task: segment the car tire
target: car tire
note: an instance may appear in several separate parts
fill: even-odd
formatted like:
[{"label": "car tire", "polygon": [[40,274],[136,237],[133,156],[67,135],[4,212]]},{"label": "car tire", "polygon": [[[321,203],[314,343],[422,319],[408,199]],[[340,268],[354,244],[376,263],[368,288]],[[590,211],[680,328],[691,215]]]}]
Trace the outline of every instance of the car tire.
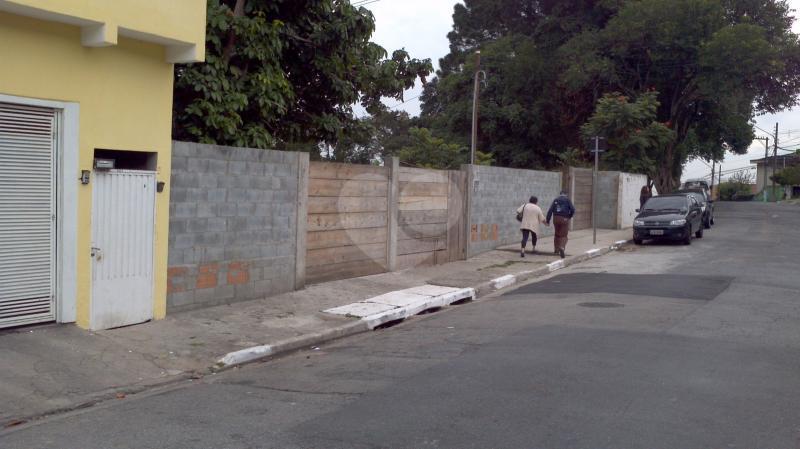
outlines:
[{"label": "car tire", "polygon": [[703,228],[706,229],[710,229],[711,227],[711,218],[709,218],[703,221]]},{"label": "car tire", "polygon": [[690,245],[691,243],[692,232],[691,225],[687,225],[687,227],[685,237],[683,240],[683,244],[686,245]]},{"label": "car tire", "polygon": [[637,245],[641,245],[643,244],[643,240],[641,239],[633,239],[634,244]]},{"label": "car tire", "polygon": [[710,225],[715,225],[715,221],[713,215],[712,215],[710,219]]},{"label": "car tire", "polygon": [[701,238],[703,237],[704,229],[702,226],[695,232],[695,237],[697,238]]}]

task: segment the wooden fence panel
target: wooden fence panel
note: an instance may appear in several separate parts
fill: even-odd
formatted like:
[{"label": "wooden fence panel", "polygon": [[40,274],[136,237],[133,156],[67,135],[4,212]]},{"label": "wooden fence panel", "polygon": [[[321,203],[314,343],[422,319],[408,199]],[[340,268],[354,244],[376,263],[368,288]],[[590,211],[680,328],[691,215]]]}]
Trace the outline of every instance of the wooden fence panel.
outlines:
[{"label": "wooden fence panel", "polygon": [[311,162],[309,168],[306,268],[307,283],[314,283],[380,273],[387,271],[387,248],[388,200],[390,169],[386,167],[320,162]]},{"label": "wooden fence panel", "polygon": [[575,230],[587,229],[592,227],[592,185],[593,181],[591,169],[570,168],[570,182],[571,184],[570,195],[576,211],[572,221],[572,229]]},{"label": "wooden fence panel", "polygon": [[450,208],[456,204],[450,200],[451,192],[451,172],[445,171],[402,167],[399,174],[398,220],[397,269],[402,269],[446,263],[451,259],[448,248],[456,237],[450,235]]}]

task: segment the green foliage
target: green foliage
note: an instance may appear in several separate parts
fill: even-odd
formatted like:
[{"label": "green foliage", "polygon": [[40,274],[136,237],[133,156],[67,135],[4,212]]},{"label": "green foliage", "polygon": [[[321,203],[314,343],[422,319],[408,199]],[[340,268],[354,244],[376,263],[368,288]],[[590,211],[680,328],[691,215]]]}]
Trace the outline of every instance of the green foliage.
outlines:
[{"label": "green foliage", "polygon": [[[595,0],[466,0],[454,8],[454,29],[449,35],[452,51],[442,59],[437,77],[425,87],[423,119],[437,134],[464,145],[469,142],[474,50],[481,49],[481,68],[487,72],[487,85],[481,92],[479,146],[492,152],[500,165],[550,168],[575,155],[558,156],[582,145],[581,126],[593,119],[596,110],[610,106],[597,101],[616,91],[636,102],[620,105],[613,118],[594,117],[594,127],[604,123],[615,129],[619,146],[642,156],[641,171],[651,173],[659,191],[672,191],[677,185],[684,165],[691,157],[719,161],[726,150],[744,154],[754,135],[750,120],[755,114],[780,111],[796,104],[800,85],[800,47],[797,36],[791,32],[792,14],[784,0]],[[643,137],[634,139],[626,122],[654,109],[635,104],[650,94],[657,100],[651,127],[642,126]],[[620,151],[613,163],[631,164],[626,151]],[[669,129],[671,136],[667,141],[664,127]]]},{"label": "green foliage", "polygon": [[733,181],[725,181],[719,185],[720,198],[727,201],[748,198],[752,197],[752,193],[750,185],[740,183]]},{"label": "green foliage", "polygon": [[359,119],[357,123],[359,132],[354,132],[340,139],[333,145],[328,146],[322,155],[325,159],[339,162],[362,163],[372,163],[398,154],[402,148],[411,145],[410,129],[414,126],[415,122],[406,111],[399,111],[383,110],[364,118]]},{"label": "green foliage", "polygon": [[359,103],[372,114],[386,109],[379,100],[383,97],[402,99],[403,90],[412,87],[419,76],[423,79],[433,70],[430,61],[413,59],[403,50],[397,50],[389,57],[384,49],[369,41],[375,27],[373,15],[365,8],[352,6],[349,2],[334,0],[208,0],[206,46],[206,63],[178,65],[175,72],[173,137],[177,139],[262,148],[274,146],[284,149],[316,150],[319,143],[335,144],[340,141],[361,141],[370,129],[353,116],[352,105]]},{"label": "green foliage", "polygon": [[800,166],[791,166],[793,167],[788,167],[778,172],[774,175],[769,178],[782,186],[795,186],[800,185]]},{"label": "green foliage", "polygon": [[634,101],[618,92],[612,92],[603,96],[598,102],[595,112],[581,129],[584,139],[589,139],[594,136],[603,136],[607,139],[608,151],[602,155],[604,163],[618,170],[647,174],[653,178],[656,174],[656,167],[669,162],[664,160],[664,148],[674,141],[675,133],[664,124],[656,121],[657,111],[660,104],[657,99],[657,92],[647,92],[641,95]]},{"label": "green foliage", "polygon": [[[418,167],[440,169],[458,169],[461,165],[469,162],[470,151],[468,147],[453,143],[448,143],[442,138],[434,137],[431,131],[425,128],[415,128],[409,130],[410,140],[409,145],[402,148],[397,155],[403,163]],[[476,150],[476,165],[488,165],[492,163],[491,155]]]},{"label": "green foliage", "polygon": [[749,199],[753,197],[752,191],[753,177],[751,173],[743,170],[735,173],[726,181],[719,185],[720,198],[724,200],[736,200]]}]

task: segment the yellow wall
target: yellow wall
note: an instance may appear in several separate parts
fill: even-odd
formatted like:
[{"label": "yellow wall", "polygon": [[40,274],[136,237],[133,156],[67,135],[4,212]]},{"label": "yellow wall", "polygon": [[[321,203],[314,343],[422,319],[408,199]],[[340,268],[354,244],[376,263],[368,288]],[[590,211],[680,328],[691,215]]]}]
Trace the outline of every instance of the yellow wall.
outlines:
[{"label": "yellow wall", "polygon": [[[10,95],[80,103],[79,169],[92,170],[94,148],[158,152],[158,181],[166,182],[166,189],[157,195],[156,206],[154,284],[155,318],[163,318],[166,311],[166,287],[171,139],[171,117],[173,65],[165,62],[163,47],[120,37],[118,45],[104,48],[86,48],[81,46],[80,28],[0,13],[0,93]],[[89,326],[89,303],[91,291],[91,272],[90,257],[92,184],[79,186],[77,293],[77,324],[84,328]],[[78,183],[79,173],[66,173],[67,179],[71,177]]]},{"label": "yellow wall", "polygon": [[0,0],[0,3],[6,3],[8,8],[37,10],[46,13],[51,13],[89,22],[105,23],[112,28],[118,27],[177,41],[196,45],[199,50],[198,54],[202,56],[205,40],[206,0]]}]

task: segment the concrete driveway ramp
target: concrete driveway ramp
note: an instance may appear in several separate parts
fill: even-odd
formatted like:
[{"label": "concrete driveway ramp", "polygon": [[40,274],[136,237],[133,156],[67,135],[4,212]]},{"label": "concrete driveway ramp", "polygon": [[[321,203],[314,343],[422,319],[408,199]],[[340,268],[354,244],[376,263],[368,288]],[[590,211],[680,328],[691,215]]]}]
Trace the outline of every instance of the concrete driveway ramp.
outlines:
[{"label": "concrete driveway ramp", "polygon": [[332,314],[361,318],[382,313],[397,308],[394,306],[386,304],[367,302],[358,302],[350,304],[325,310],[324,312]]},{"label": "concrete driveway ramp", "polygon": [[473,288],[457,288],[425,284],[419,286],[387,293],[354,303],[325,310],[323,312],[359,318],[367,322],[371,329],[389,322],[401,320],[428,310],[446,306],[461,300],[474,297],[475,293]]}]

